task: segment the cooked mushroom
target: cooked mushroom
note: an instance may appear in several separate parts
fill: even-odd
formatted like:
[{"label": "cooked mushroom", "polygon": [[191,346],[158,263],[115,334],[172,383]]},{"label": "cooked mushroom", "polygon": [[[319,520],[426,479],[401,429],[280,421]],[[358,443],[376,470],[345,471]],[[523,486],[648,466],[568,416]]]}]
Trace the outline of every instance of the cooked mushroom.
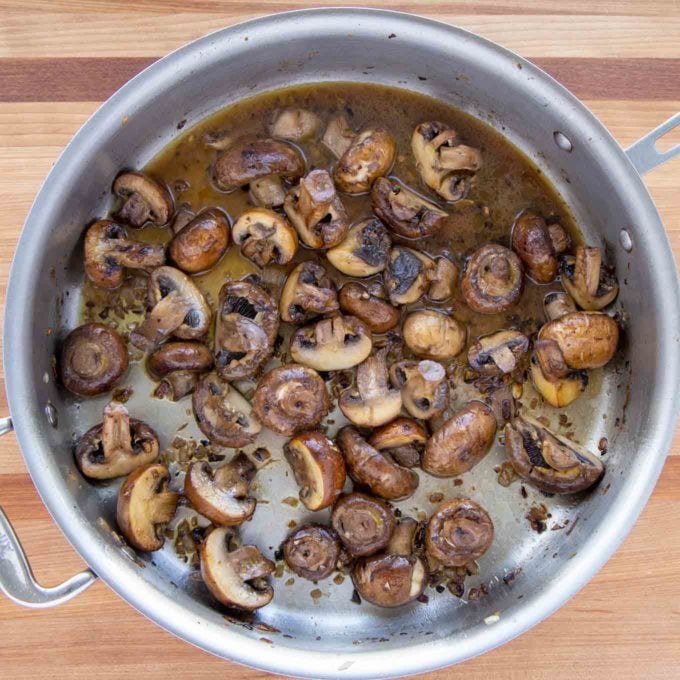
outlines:
[{"label": "cooked mushroom", "polygon": [[272,137],[280,138],[296,142],[304,141],[313,138],[315,138],[321,128],[322,122],[320,118],[313,112],[305,109],[295,108],[288,108],[277,112],[270,129]]},{"label": "cooked mushroom", "polygon": [[371,195],[373,211],[380,218],[399,236],[411,239],[417,239],[430,236],[439,231],[447,221],[448,215],[435,204],[425,199],[396,180],[388,178],[380,177],[373,184]]},{"label": "cooked mushroom", "polygon": [[508,459],[517,474],[539,489],[548,493],[568,494],[580,492],[594,485],[604,475],[604,467],[599,458],[575,443],[551,431],[527,415],[516,419],[512,424],[508,423],[505,428],[505,446]]},{"label": "cooked mushroom", "polygon": [[565,257],[563,261],[561,281],[565,290],[582,309],[590,311],[600,310],[612,303],[618,294],[618,286],[615,278],[607,272],[602,270],[601,265],[602,256],[600,248],[592,247],[577,246],[575,258]]},{"label": "cooked mushroom", "polygon": [[182,272],[169,266],[162,266],[154,270],[149,277],[147,306],[149,310],[143,323],[136,329],[130,333],[130,342],[143,351],[151,351],[171,335],[184,339],[195,339],[207,334],[211,319],[211,311],[202,293],[192,281]]},{"label": "cooked mushroom", "polygon": [[338,297],[340,308],[345,313],[356,317],[366,324],[373,333],[383,333],[393,328],[398,324],[400,317],[400,312],[386,301],[368,291],[364,285],[356,282],[348,282],[340,289]]},{"label": "cooked mushroom", "polygon": [[358,492],[354,492],[339,498],[332,510],[331,523],[347,550],[354,556],[364,556],[373,554],[387,547],[395,530],[396,520],[392,508],[383,501]]},{"label": "cooked mushroom", "polygon": [[529,211],[523,211],[516,220],[512,228],[511,235],[512,248],[526,265],[528,275],[536,282],[541,284],[550,283],[556,278],[558,271],[558,263],[557,256],[547,224],[541,216]]},{"label": "cooked mushroom", "polygon": [[391,366],[390,373],[392,384],[400,389],[404,407],[414,417],[424,420],[428,420],[440,414],[448,405],[449,387],[446,377],[446,373],[442,365],[434,361],[428,360],[420,361],[401,361]]},{"label": "cooked mushroom", "polygon": [[259,380],[255,393],[253,410],[255,417],[264,425],[276,433],[289,436],[307,429],[316,427],[330,410],[330,399],[323,380],[314,369],[294,364],[289,364],[272,369]]},{"label": "cooked mushroom", "polygon": [[295,573],[301,577],[315,582],[327,578],[335,570],[340,554],[340,540],[336,533],[333,529],[316,524],[310,524],[297,529],[287,537],[283,544],[283,556],[288,567]]},{"label": "cooked mushroom", "polygon": [[252,180],[249,184],[249,195],[253,203],[257,206],[264,208],[271,208],[283,205],[286,195],[286,189],[281,178],[275,175],[269,175]]},{"label": "cooked mushroom", "polygon": [[200,556],[201,576],[208,589],[215,598],[225,606],[247,611],[253,611],[270,603],[275,593],[266,579],[275,571],[275,564],[261,554],[257,547],[253,545],[238,546],[234,529],[230,527],[220,527],[211,531],[200,545]]},{"label": "cooked mushroom", "polygon": [[118,497],[116,514],[118,527],[129,544],[136,549],[149,552],[159,550],[165,541],[165,527],[174,515],[179,495],[169,488],[170,475],[168,470],[163,464],[151,464],[136,469],[130,474],[121,486]]},{"label": "cooked mushroom", "polygon": [[[589,383],[587,371],[583,370],[569,370],[557,343],[553,341],[547,341],[535,340],[535,351],[530,362],[530,374],[534,387],[549,404],[557,408],[564,407],[571,403],[583,393]],[[546,364],[546,369],[550,372],[545,375],[540,363]],[[562,371],[562,367],[567,368],[566,372]],[[538,360],[540,355],[543,361]]]},{"label": "cooked mushroom", "polygon": [[455,413],[431,436],[426,445],[421,464],[423,470],[434,476],[441,477],[455,477],[467,472],[484,458],[492,446],[496,432],[496,419],[492,410],[485,404],[479,401],[471,401]]},{"label": "cooked mushroom", "polygon": [[193,274],[209,270],[218,262],[223,255],[229,243],[229,226],[226,215],[220,210],[216,208],[210,208],[201,212],[179,231],[175,233],[168,250],[170,258],[178,268],[187,273]]},{"label": "cooked mushroom", "polygon": [[408,468],[416,467],[420,464],[421,452],[429,436],[425,429],[413,419],[400,417],[374,431],[367,443],[380,451],[386,451],[398,464]]},{"label": "cooked mushroom", "polygon": [[255,511],[257,502],[255,498],[249,495],[251,482],[256,472],[255,466],[245,454],[239,452],[230,462],[215,470],[206,462],[192,462],[185,477],[184,494],[196,511],[207,518],[215,525],[237,525],[249,520]]},{"label": "cooked mushroom", "polygon": [[333,172],[333,178],[339,190],[351,194],[359,194],[369,191],[374,180],[387,174],[393,164],[396,153],[396,142],[386,129],[378,127],[369,127],[357,134],[340,158]]},{"label": "cooked mushroom", "polygon": [[352,426],[346,426],[340,430],[337,439],[338,445],[344,454],[349,474],[355,482],[368,488],[371,492],[380,497],[389,500],[398,500],[406,498],[413,494],[419,483],[419,477],[414,471],[399,465],[393,460],[387,452],[375,450]]},{"label": "cooked mushroom", "polygon": [[441,256],[436,259],[434,271],[431,276],[431,283],[428,292],[428,296],[431,300],[438,301],[442,301],[446,300],[452,296],[458,279],[458,269],[457,265],[446,257]]},{"label": "cooked mushroom", "polygon": [[271,263],[281,265],[289,263],[293,259],[298,247],[298,235],[285,218],[273,211],[265,208],[252,208],[243,212],[232,228],[232,236],[234,241],[240,248],[242,254],[257,265],[263,267]]},{"label": "cooked mushroom", "polygon": [[553,222],[548,225],[548,230],[553,247],[555,251],[558,255],[567,250],[571,244],[571,240],[569,235],[565,229],[558,222]]},{"label": "cooked mushroom", "polygon": [[351,128],[347,120],[344,115],[340,114],[331,118],[327,126],[322,139],[323,144],[338,158],[342,157],[343,155],[351,145],[357,134]]},{"label": "cooked mushroom", "polygon": [[557,291],[553,291],[545,295],[544,300],[544,313],[548,321],[559,318],[571,312],[576,312],[577,309],[571,296],[564,292]]},{"label": "cooked mushroom", "polygon": [[468,361],[471,367],[485,375],[494,376],[511,373],[519,366],[529,349],[529,339],[523,334],[514,330],[502,330],[491,334],[479,337],[470,347],[468,351]]},{"label": "cooked mushroom", "polygon": [[362,362],[358,367],[356,373],[356,387],[343,391],[338,400],[338,405],[345,416],[354,424],[363,427],[376,427],[384,424],[392,420],[399,415],[402,405],[402,398],[400,390],[391,388],[388,382],[388,372],[386,362],[386,354],[387,350],[383,348]]},{"label": "cooked mushroom", "polygon": [[338,315],[331,318],[321,320],[312,325],[298,329],[290,338],[290,353],[294,361],[319,371],[330,371],[347,369],[359,364],[369,356],[372,348],[372,340],[370,332],[366,326],[355,317]]},{"label": "cooked mushroom", "polygon": [[112,327],[99,323],[87,323],[71,331],[64,341],[61,352],[59,367],[61,380],[65,388],[79,396],[93,396],[107,392],[116,384],[127,370],[129,361],[126,345],[119,334]]},{"label": "cooked mushroom", "polygon": [[161,381],[161,385],[156,389],[156,396],[160,397],[169,395],[172,400],[176,401],[189,394],[194,390],[201,374],[211,369],[213,365],[213,356],[210,350],[200,342],[194,341],[177,341],[166,343],[152,352],[149,356],[147,362],[148,371],[155,380]]},{"label": "cooked mushroom", "polygon": [[503,246],[495,244],[487,244],[478,249],[470,259],[463,277],[461,287],[463,295],[468,305],[473,311],[483,314],[495,314],[507,310],[517,303],[522,293],[524,280],[522,263],[516,254]]},{"label": "cooked mushroom", "polygon": [[300,488],[299,495],[301,501],[309,511],[321,510],[332,505],[343,490],[346,478],[345,462],[337,446],[320,432],[307,431],[294,436],[284,447],[284,454],[293,471],[296,482]]},{"label": "cooked mushroom", "polygon": [[432,259],[420,252],[401,246],[394,246],[389,253],[389,261],[384,272],[384,282],[391,302],[395,305],[406,305],[418,301],[428,289],[435,266]]},{"label": "cooked mushroom", "polygon": [[460,143],[456,131],[444,123],[433,121],[417,125],[412,136],[411,145],[417,168],[424,183],[448,201],[456,201],[466,197],[470,186],[470,176],[477,172],[481,166],[481,155],[479,150]]},{"label": "cooked mushroom", "polygon": [[114,218],[133,227],[139,228],[150,222],[157,226],[165,225],[170,221],[174,208],[173,198],[167,188],[144,173],[131,171],[119,174],[113,184],[113,193],[124,201]]},{"label": "cooked mushroom", "polygon": [[284,202],[284,210],[304,244],[313,249],[326,249],[338,245],[345,237],[349,227],[348,215],[337,193],[331,177],[327,171],[322,169],[316,169],[300,180],[299,185],[288,192]]},{"label": "cooked mushroom", "polygon": [[195,389],[192,398],[192,405],[195,418],[200,429],[210,441],[221,446],[232,448],[240,448],[253,442],[261,430],[261,425],[253,416],[250,403],[228,383],[222,379],[213,371],[200,380]]},{"label": "cooked mushroom", "polygon": [[130,418],[127,409],[121,404],[113,402],[104,407],[103,422],[91,428],[79,440],[75,449],[75,460],[78,467],[85,476],[94,479],[109,479],[126,475],[138,468],[155,461],[159,453],[159,442],[157,434],[145,423],[139,420]]},{"label": "cooked mushroom", "polygon": [[342,242],[327,252],[327,258],[336,269],[349,276],[358,277],[367,277],[383,271],[387,265],[391,243],[386,228],[378,218],[368,218],[357,223],[351,228]]},{"label": "cooked mushroom", "polygon": [[171,229],[174,235],[178,233],[196,217],[196,213],[191,208],[190,204],[184,202],[176,211],[171,225]]},{"label": "cooked mushroom", "polygon": [[224,284],[220,290],[215,332],[215,341],[214,350],[216,370],[223,380],[234,380],[252,376],[266,363],[272,354],[279,327],[278,309],[275,300],[261,287],[248,281],[232,281]]},{"label": "cooked mushroom", "polygon": [[280,316],[283,321],[298,324],[307,322],[320,315],[335,312],[339,309],[338,296],[333,281],[328,275],[324,267],[314,262],[306,261],[295,267],[288,277],[282,291],[280,301]]},{"label": "cooked mushroom", "polygon": [[419,310],[408,315],[404,321],[402,331],[405,344],[416,356],[436,360],[444,360],[452,358],[461,352],[465,345],[467,334],[466,327],[455,319],[438,311],[430,310]]},{"label": "cooked mushroom", "polygon": [[488,514],[480,505],[468,498],[457,498],[440,505],[429,520],[426,532],[426,549],[428,556],[448,567],[456,567],[463,566],[485,554],[493,541],[494,527],[491,519]]},{"label": "cooked mushroom", "polygon": [[84,242],[84,266],[86,275],[98,287],[106,289],[114,289],[120,286],[123,281],[126,268],[143,269],[163,265],[165,261],[165,247],[161,244],[152,244],[128,239],[126,228],[109,220],[99,220],[88,228]]}]

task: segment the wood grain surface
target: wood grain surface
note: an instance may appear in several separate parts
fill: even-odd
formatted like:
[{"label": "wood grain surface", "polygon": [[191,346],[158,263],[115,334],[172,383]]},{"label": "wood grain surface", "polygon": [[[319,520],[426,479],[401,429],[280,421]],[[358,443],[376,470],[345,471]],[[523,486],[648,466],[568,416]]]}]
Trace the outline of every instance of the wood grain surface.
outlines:
[{"label": "wood grain surface", "polygon": [[[188,0],[0,0],[0,298],[4,301],[11,258],[24,219],[41,182],[66,143],[100,103],[137,72],[167,52],[210,31],[253,16],[311,6],[303,1]],[[680,436],[676,435],[672,450],[651,501],[622,547],[588,586],[555,615],[512,643],[457,667],[422,676],[432,680],[547,679],[680,678]],[[585,101],[625,147],[680,109],[680,4],[679,0],[614,1],[423,0],[414,2],[372,2],[376,6],[414,12],[467,28],[525,55],[552,74]],[[60,608],[41,612],[24,610],[0,598],[0,678],[168,678],[263,678],[269,675],[220,661],[168,635],[128,606],[100,582],[83,595]],[[46,512],[27,473],[13,435],[0,439],[0,502],[15,525],[41,583],[54,584],[84,567]],[[680,264],[680,163],[680,159],[644,177],[666,226],[677,260]],[[3,383],[0,387],[0,416],[8,413]]]}]

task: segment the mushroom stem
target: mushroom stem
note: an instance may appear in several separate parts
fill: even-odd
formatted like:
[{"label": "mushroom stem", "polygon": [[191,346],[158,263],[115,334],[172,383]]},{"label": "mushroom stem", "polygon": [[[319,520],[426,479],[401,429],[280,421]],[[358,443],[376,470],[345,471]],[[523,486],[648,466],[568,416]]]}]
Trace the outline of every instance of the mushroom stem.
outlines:
[{"label": "mushroom stem", "polygon": [[130,422],[128,411],[122,404],[110,403],[104,409],[103,416],[102,443],[106,457],[110,459],[131,456],[133,453],[131,441]]},{"label": "mushroom stem", "polygon": [[543,374],[550,382],[555,382],[566,377],[569,373],[569,368],[565,361],[564,357],[557,342],[551,339],[537,339],[534,344],[535,354]]},{"label": "mushroom stem", "polygon": [[191,302],[183,296],[179,290],[173,290],[159,301],[147,315],[143,323],[134,331],[130,335],[130,342],[143,351],[150,351],[168,337],[182,324],[186,316],[191,309]]},{"label": "mushroom stem", "polygon": [[412,554],[413,550],[413,544],[418,527],[418,523],[414,518],[407,517],[400,520],[393,534],[387,547],[388,554],[407,556]]},{"label": "mushroom stem", "polygon": [[151,505],[149,517],[152,523],[157,524],[164,524],[170,521],[174,515],[178,499],[180,495],[174,491],[166,490],[155,495]]},{"label": "mushroom stem", "polygon": [[329,174],[326,170],[316,169],[300,180],[300,189],[298,201],[298,209],[305,219],[307,226],[310,227],[320,221],[327,213],[336,195],[335,187]]}]

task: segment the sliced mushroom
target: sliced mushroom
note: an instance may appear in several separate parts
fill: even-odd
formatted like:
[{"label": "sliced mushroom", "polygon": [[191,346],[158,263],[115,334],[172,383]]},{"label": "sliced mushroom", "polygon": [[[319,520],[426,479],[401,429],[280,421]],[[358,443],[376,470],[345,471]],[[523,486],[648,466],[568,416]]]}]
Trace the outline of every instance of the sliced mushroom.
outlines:
[{"label": "sliced mushroom", "polygon": [[337,446],[320,432],[308,431],[295,435],[284,447],[284,454],[293,471],[296,482],[300,488],[299,498],[308,510],[313,511],[321,510],[332,505],[343,490],[346,478],[345,462]]},{"label": "sliced mushroom", "polygon": [[399,415],[402,405],[402,398],[400,390],[391,388],[388,381],[388,372],[386,362],[386,349],[381,349],[365,360],[358,367],[356,373],[356,387],[345,390],[339,397],[338,404],[342,412],[352,423],[361,427],[376,427],[384,424],[392,420]]},{"label": "sliced mushroom", "polygon": [[431,436],[426,445],[421,464],[423,470],[434,476],[441,477],[455,477],[467,472],[484,458],[493,444],[497,425],[493,411],[485,404],[479,401],[471,401],[453,415]]},{"label": "sliced mushroom", "polygon": [[287,537],[283,544],[283,556],[288,567],[294,572],[301,577],[315,582],[327,578],[336,568],[341,549],[339,537],[333,529],[316,524],[310,524],[297,529]]},{"label": "sliced mushroom", "polygon": [[127,409],[121,404],[113,402],[104,407],[103,422],[91,428],[79,440],[75,449],[75,460],[78,467],[85,476],[94,479],[109,479],[126,475],[138,468],[155,461],[159,453],[159,442],[157,434],[145,423],[139,420],[130,418]]},{"label": "sliced mushroom", "polygon": [[381,298],[370,293],[363,284],[355,282],[348,282],[340,289],[338,297],[340,308],[345,313],[356,317],[366,324],[373,333],[383,333],[393,328],[399,323],[400,311]]},{"label": "sliced mushroom", "polygon": [[97,323],[89,323],[82,325],[71,331],[64,341],[61,352],[59,367],[61,380],[65,388],[79,396],[93,396],[107,392],[117,383],[127,370],[129,362],[126,345],[119,334],[109,326]]},{"label": "sliced mushroom", "polygon": [[522,263],[516,254],[510,250],[502,246],[494,244],[487,244],[478,249],[470,259],[463,277],[461,287],[463,295],[468,305],[473,311],[483,314],[494,314],[508,310],[518,302],[523,290],[524,277]]},{"label": "sliced mushroom", "polygon": [[338,315],[331,318],[321,320],[312,325],[298,329],[290,338],[290,353],[294,361],[319,371],[330,371],[347,369],[359,364],[369,356],[372,348],[372,340],[370,332],[366,326],[355,317]]},{"label": "sliced mushroom", "polygon": [[458,279],[458,268],[456,264],[444,256],[436,258],[434,271],[431,276],[431,283],[428,292],[428,296],[431,300],[438,301],[442,301],[446,300],[452,296]]},{"label": "sliced mushroom", "polygon": [[289,436],[307,429],[316,427],[330,410],[330,399],[323,380],[314,369],[294,364],[288,364],[268,371],[259,381],[255,392],[253,409],[255,417],[264,425],[276,433]]},{"label": "sliced mushroom", "polygon": [[379,127],[369,127],[357,134],[340,158],[333,172],[333,178],[339,190],[351,194],[358,194],[368,192],[374,180],[387,174],[393,164],[396,153],[396,142],[386,129]]},{"label": "sliced mushroom", "polygon": [[530,417],[524,416],[505,426],[505,446],[509,461],[517,474],[537,488],[548,493],[568,494],[580,492],[594,485],[604,475],[604,466],[599,458],[575,443],[551,431]]},{"label": "sliced mushroom", "polygon": [[324,267],[314,262],[306,261],[295,267],[288,277],[282,291],[280,301],[280,316],[283,321],[298,324],[307,322],[320,315],[336,312],[339,308],[338,297],[333,281],[328,275]]},{"label": "sliced mushroom", "polygon": [[165,225],[170,221],[174,208],[174,202],[172,196],[166,187],[143,173],[131,171],[120,173],[113,183],[113,193],[124,201],[114,218],[133,227],[139,228],[150,222],[157,226]]},{"label": "sliced mushroom", "polygon": [[165,264],[165,247],[161,244],[152,244],[128,239],[126,228],[109,220],[99,220],[89,227],[85,236],[84,247],[84,266],[86,275],[98,287],[106,289],[115,289],[123,283],[125,268],[142,269],[155,267]]},{"label": "sliced mushroom", "polygon": [[221,379],[216,373],[212,372],[200,380],[194,391],[192,398],[192,405],[195,418],[200,429],[210,441],[221,446],[232,448],[240,448],[253,442],[261,430],[261,425],[253,415],[250,403],[228,383]]},{"label": "sliced mushroom", "polygon": [[213,356],[210,350],[200,342],[192,341],[179,341],[166,343],[152,352],[148,357],[147,366],[149,372],[154,379],[162,382],[156,392],[156,396],[164,396],[168,394],[172,400],[176,401],[189,394],[194,390],[201,374],[211,369],[213,365]]},{"label": "sliced mushroom", "polygon": [[249,519],[255,512],[257,501],[250,494],[250,485],[256,473],[256,467],[245,454],[239,453],[230,462],[215,470],[205,461],[192,463],[189,468],[185,477],[184,494],[196,511],[210,520],[213,524],[229,526],[241,524]]},{"label": "sliced mushroom", "polygon": [[147,306],[149,310],[143,323],[136,329],[130,333],[130,342],[143,351],[151,351],[171,335],[184,339],[196,339],[206,334],[212,317],[210,309],[202,293],[192,281],[182,272],[169,266],[162,266],[154,270],[149,277]]},{"label": "sliced mushroom", "polygon": [[354,492],[339,498],[332,510],[331,523],[347,550],[354,556],[364,556],[373,554],[387,547],[394,532],[396,524],[396,520],[392,508],[383,501],[358,492]]},{"label": "sliced mushroom", "polygon": [[270,129],[271,136],[297,142],[308,140],[316,137],[321,128],[322,122],[319,116],[313,112],[305,109],[295,108],[288,108],[277,112]]},{"label": "sliced mushroom", "polygon": [[564,292],[557,291],[553,291],[545,295],[544,300],[544,312],[547,320],[550,321],[561,317],[571,312],[576,312],[577,309],[571,296]]},{"label": "sliced mushroom", "polygon": [[232,228],[232,236],[234,241],[240,248],[242,254],[257,265],[263,267],[271,263],[281,265],[289,263],[294,257],[298,247],[298,235],[285,218],[273,211],[265,208],[253,208],[243,212]]},{"label": "sliced mushroom", "polygon": [[220,527],[211,531],[200,545],[200,556],[201,576],[208,589],[215,598],[225,606],[247,611],[253,611],[269,604],[273,598],[274,592],[267,579],[275,570],[275,564],[261,554],[257,547],[253,545],[238,546],[234,529],[229,527]]},{"label": "sliced mushroom", "polygon": [[502,330],[491,334],[479,337],[470,347],[468,351],[468,361],[471,367],[483,374],[494,376],[512,373],[521,363],[529,349],[529,339],[523,334],[514,330]]},{"label": "sliced mushroom", "polygon": [[371,492],[380,497],[389,500],[397,500],[406,498],[413,494],[418,485],[419,477],[414,471],[399,465],[384,451],[379,451],[373,447],[350,425],[341,429],[337,438],[337,442],[345,457],[349,474],[355,482],[368,488]]},{"label": "sliced mushroom", "polygon": [[411,468],[420,465],[421,453],[429,435],[422,426],[410,418],[400,417],[374,431],[367,443],[380,451],[387,451],[396,462],[404,467]]},{"label": "sliced mushroom", "polygon": [[165,527],[174,515],[179,495],[169,488],[170,475],[167,468],[160,464],[150,464],[136,469],[129,475],[120,488],[117,503],[117,524],[124,537],[131,546],[139,550],[149,552],[159,550],[165,541]]},{"label": "sliced mushroom", "polygon": [[393,385],[401,390],[403,404],[409,414],[422,420],[429,420],[444,411],[448,404],[449,386],[446,377],[446,373],[442,365],[429,359],[420,361],[402,361],[392,365],[390,369],[390,376]]},{"label": "sliced mushroom", "polygon": [[357,135],[351,128],[347,120],[344,115],[340,114],[331,118],[327,126],[322,139],[323,144],[339,159],[349,148]]},{"label": "sliced mushroom", "polygon": [[405,344],[416,356],[440,361],[452,358],[461,352],[465,345],[467,334],[466,327],[455,319],[445,314],[432,310],[421,310],[408,314],[404,321],[402,331]]},{"label": "sliced mushroom", "polygon": [[426,549],[428,556],[448,567],[463,566],[485,554],[493,541],[494,527],[491,519],[488,514],[480,505],[468,498],[457,498],[440,505],[429,520],[426,532]]},{"label": "sliced mushroom", "polygon": [[[545,400],[552,406],[559,408],[569,405],[584,392],[589,382],[587,372],[583,370],[570,370],[562,377],[547,377],[542,370],[538,357],[538,352],[534,352],[530,365],[530,373],[533,385]],[[553,355],[552,359],[554,368],[552,369],[554,375],[558,372],[555,368],[565,364],[558,346],[558,356]],[[543,349],[542,352],[552,352],[552,349]],[[552,360],[546,356],[545,361]],[[538,340],[539,348],[542,341]]]},{"label": "sliced mushroom", "polygon": [[279,327],[278,309],[275,300],[261,287],[248,281],[232,281],[224,284],[220,290],[218,311],[216,320],[214,353],[216,370],[223,380],[234,380],[252,376],[265,364],[272,355]]},{"label": "sliced mushroom", "polygon": [[210,208],[201,212],[180,230],[175,235],[170,243],[168,252],[171,259],[180,270],[192,274],[209,270],[218,262],[223,255],[229,243],[229,225],[226,215],[220,210],[216,208]]},{"label": "sliced mushroom", "polygon": [[558,271],[558,265],[557,254],[553,244],[548,226],[542,217],[530,211],[523,211],[512,226],[511,236],[512,248],[526,265],[528,275],[536,282],[542,284],[550,283],[556,278]]},{"label": "sliced mushroom", "polygon": [[565,257],[563,261],[561,281],[564,288],[575,301],[580,308],[589,311],[595,311],[600,310],[612,303],[617,296],[619,289],[615,278],[607,272],[603,271],[601,265],[602,260],[601,249],[594,247],[577,246],[575,258]]},{"label": "sliced mushroom", "polygon": [[327,251],[327,258],[335,268],[348,276],[359,277],[367,277],[378,273],[384,270],[388,262],[391,242],[386,229],[382,222],[376,218],[369,218],[359,222],[350,228],[345,239],[338,245]]},{"label": "sliced mushroom", "polygon": [[384,272],[384,282],[391,302],[395,305],[406,305],[418,301],[427,292],[435,266],[433,260],[422,253],[402,246],[394,246],[389,253],[389,261]]}]

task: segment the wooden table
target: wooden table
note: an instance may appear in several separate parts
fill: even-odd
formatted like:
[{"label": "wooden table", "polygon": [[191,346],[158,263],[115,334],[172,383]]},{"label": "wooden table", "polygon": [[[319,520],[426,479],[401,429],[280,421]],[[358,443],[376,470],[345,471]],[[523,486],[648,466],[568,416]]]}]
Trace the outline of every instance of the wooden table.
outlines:
[{"label": "wooden table", "polygon": [[[41,182],[65,144],[103,100],[143,67],[175,48],[210,31],[256,15],[308,6],[299,1],[188,0],[0,0],[0,296],[4,299],[11,257],[24,219]],[[627,540],[598,576],[557,614],[512,643],[458,667],[427,675],[430,679],[549,678],[680,678],[680,435],[676,439],[654,495]],[[552,0],[465,0],[457,2],[421,0],[407,3],[372,2],[377,5],[419,13],[472,30],[526,56],[561,80],[599,116],[624,147],[680,109],[680,5],[678,1]],[[146,678],[262,678],[268,674],[230,665],[171,637],[124,603],[101,582],[76,599],[57,609],[39,612],[21,609],[0,597],[0,676],[15,678]],[[14,437],[0,439],[0,502],[16,526],[39,580],[49,585],[68,577],[84,566],[46,513],[24,466]],[[669,232],[676,258],[680,263],[680,160],[649,174],[645,179]],[[0,414],[7,413],[4,389],[0,389]]]}]

